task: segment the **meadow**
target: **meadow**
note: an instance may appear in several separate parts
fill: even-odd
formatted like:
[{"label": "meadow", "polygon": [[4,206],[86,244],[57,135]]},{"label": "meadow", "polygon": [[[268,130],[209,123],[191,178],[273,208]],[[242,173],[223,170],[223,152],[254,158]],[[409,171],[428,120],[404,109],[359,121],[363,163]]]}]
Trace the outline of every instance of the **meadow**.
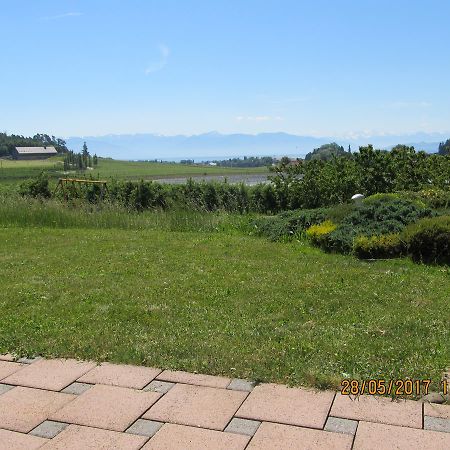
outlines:
[{"label": "meadow", "polygon": [[63,161],[61,157],[53,157],[46,160],[17,161],[4,159],[0,159],[0,184],[14,184],[29,178],[37,177],[43,170],[53,179],[61,177],[90,177],[103,179],[128,180],[146,180],[166,178],[175,178],[192,177],[208,175],[237,175],[264,174],[269,172],[266,167],[248,168],[233,168],[203,165],[195,165],[166,163],[122,161],[105,158],[99,158],[97,167],[80,172],[64,172]]},{"label": "meadow", "polygon": [[338,386],[341,378],[433,378],[435,387],[450,358],[450,337],[448,303],[450,268],[417,264],[405,259],[366,262],[349,256],[324,253],[301,240],[274,242],[254,236],[247,215],[174,211],[149,211],[133,214],[113,206],[100,209],[96,207],[74,208],[52,202],[18,199],[0,201],[0,284],[0,308],[8,313],[0,315],[0,351],[26,355],[73,357],[129,363],[325,388]]}]

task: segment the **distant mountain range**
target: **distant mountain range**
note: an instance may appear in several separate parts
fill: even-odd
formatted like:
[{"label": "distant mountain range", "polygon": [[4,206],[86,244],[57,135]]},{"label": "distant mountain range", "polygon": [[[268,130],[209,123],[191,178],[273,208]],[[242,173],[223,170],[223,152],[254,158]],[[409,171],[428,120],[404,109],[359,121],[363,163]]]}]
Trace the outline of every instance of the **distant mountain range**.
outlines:
[{"label": "distant mountain range", "polygon": [[325,137],[300,136],[281,132],[272,133],[248,134],[223,134],[216,132],[188,136],[184,135],[169,136],[153,134],[130,134],[77,137],[71,137],[66,139],[69,148],[76,151],[80,151],[85,140],[91,154],[125,160],[169,160],[192,159],[198,161],[248,156],[281,156],[302,157],[314,149],[325,143],[335,142],[347,149],[349,144],[354,152],[362,145],[372,144],[377,148],[389,149],[398,143],[412,145],[418,150],[424,150],[428,152],[437,152],[439,142],[446,140],[450,136],[437,133],[418,133],[406,135],[390,135],[352,138],[348,139]]}]

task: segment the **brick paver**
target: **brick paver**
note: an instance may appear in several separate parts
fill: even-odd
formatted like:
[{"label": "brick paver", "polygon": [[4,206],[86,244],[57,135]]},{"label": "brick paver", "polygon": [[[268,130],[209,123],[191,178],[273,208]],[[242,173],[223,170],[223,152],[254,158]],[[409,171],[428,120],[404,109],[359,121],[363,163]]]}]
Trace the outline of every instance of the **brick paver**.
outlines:
[{"label": "brick paver", "polygon": [[202,386],[220,388],[226,388],[230,384],[231,380],[230,378],[213,376],[208,375],[196,374],[180,371],[174,371],[166,370],[156,377],[156,379],[164,381],[168,381],[174,383],[182,383],[195,385]]},{"label": "brick paver", "polygon": [[126,365],[120,365],[104,363],[89,371],[77,380],[78,382],[96,384],[101,384],[141,389],[153,380],[157,375],[161,373],[161,370],[152,368]]},{"label": "brick paver", "polygon": [[450,419],[450,405],[427,404],[426,404],[424,404],[424,415],[429,416],[445,419]]},{"label": "brick paver", "polygon": [[321,392],[316,392],[308,389],[292,388],[280,385],[270,384],[264,384],[255,387],[236,414],[238,417],[263,421],[268,421],[315,428],[323,428],[334,397],[334,393],[329,391]]},{"label": "brick paver", "polygon": [[270,450],[281,449],[285,450],[316,449],[350,450],[352,445],[353,437],[348,435],[318,430],[264,422],[261,425],[246,450]]},{"label": "brick paver", "polygon": [[48,419],[50,415],[65,405],[71,402],[75,397],[71,395],[23,387],[15,387],[0,396],[0,428],[26,433],[30,431],[42,422]]},{"label": "brick paver", "polygon": [[155,405],[143,416],[146,419],[200,427],[218,430],[223,430],[246,397],[247,393],[236,391],[199,386],[179,384],[174,387]]},{"label": "brick paver", "polygon": [[363,421],[359,423],[354,444],[354,450],[389,450],[393,449],[400,450],[409,450],[413,449],[422,450],[448,450],[450,447],[450,434],[426,430],[421,430],[412,428],[381,424],[379,423],[371,423]]},{"label": "brick paver", "polygon": [[42,447],[48,441],[40,437],[33,436],[8,430],[0,429],[0,450],[34,450]]},{"label": "brick paver", "polygon": [[422,404],[418,402],[410,400],[405,400],[393,401],[389,398],[385,398],[370,396],[351,397],[346,395],[337,395],[330,413],[331,417],[332,416],[356,420],[360,420],[388,424],[418,428],[422,428]]},{"label": "brick paver", "polygon": [[95,366],[95,363],[89,362],[83,362],[71,359],[62,359],[48,360],[42,359],[24,367],[20,370],[1,381],[4,383],[48,390],[59,391],[67,386]]},{"label": "brick paver", "polygon": [[71,425],[42,447],[42,450],[131,450],[136,450],[140,449],[147,439],[146,437],[118,432],[87,427],[75,425]]},{"label": "brick paver", "polygon": [[250,437],[238,434],[226,433],[211,430],[171,424],[165,424],[143,448],[143,450],[204,450],[208,449],[215,450],[244,450],[250,438]]},{"label": "brick paver", "polygon": [[9,362],[1,360],[0,361],[0,381],[12,374],[23,368],[23,365],[18,363],[13,362]]},{"label": "brick paver", "polygon": [[84,393],[78,396],[70,403],[55,413],[50,416],[51,420],[107,429],[117,431],[123,431],[127,428],[147,410],[152,405],[160,398],[161,394],[152,392],[147,392],[126,388],[101,385],[96,385]]},{"label": "brick paver", "polygon": [[15,361],[8,355],[0,355],[0,450],[31,449],[137,449],[204,450],[329,449],[450,449],[450,405],[430,403],[430,399],[419,402],[369,396],[351,397],[329,391],[318,391],[273,384],[256,385],[251,381],[134,366],[66,360],[22,359]]}]

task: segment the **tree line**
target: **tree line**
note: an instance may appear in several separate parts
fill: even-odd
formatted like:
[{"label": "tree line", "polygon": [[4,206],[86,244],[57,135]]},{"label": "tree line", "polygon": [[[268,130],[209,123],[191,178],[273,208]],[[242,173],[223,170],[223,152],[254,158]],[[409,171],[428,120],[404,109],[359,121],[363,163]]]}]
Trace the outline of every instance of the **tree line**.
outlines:
[{"label": "tree line", "polygon": [[0,157],[6,157],[11,155],[15,147],[51,146],[54,146],[58,153],[64,153],[68,151],[65,140],[45,134],[37,134],[32,137],[25,137],[21,135],[17,135],[4,133],[0,133]]}]

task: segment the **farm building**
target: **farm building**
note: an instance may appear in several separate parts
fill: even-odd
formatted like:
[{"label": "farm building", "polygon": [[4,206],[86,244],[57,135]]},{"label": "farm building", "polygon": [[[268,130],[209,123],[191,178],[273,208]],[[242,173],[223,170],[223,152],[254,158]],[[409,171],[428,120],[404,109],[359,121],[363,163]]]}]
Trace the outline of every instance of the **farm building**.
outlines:
[{"label": "farm building", "polygon": [[44,159],[48,158],[57,154],[57,150],[52,146],[42,147],[15,147],[12,153],[13,159],[24,160],[40,159]]}]

